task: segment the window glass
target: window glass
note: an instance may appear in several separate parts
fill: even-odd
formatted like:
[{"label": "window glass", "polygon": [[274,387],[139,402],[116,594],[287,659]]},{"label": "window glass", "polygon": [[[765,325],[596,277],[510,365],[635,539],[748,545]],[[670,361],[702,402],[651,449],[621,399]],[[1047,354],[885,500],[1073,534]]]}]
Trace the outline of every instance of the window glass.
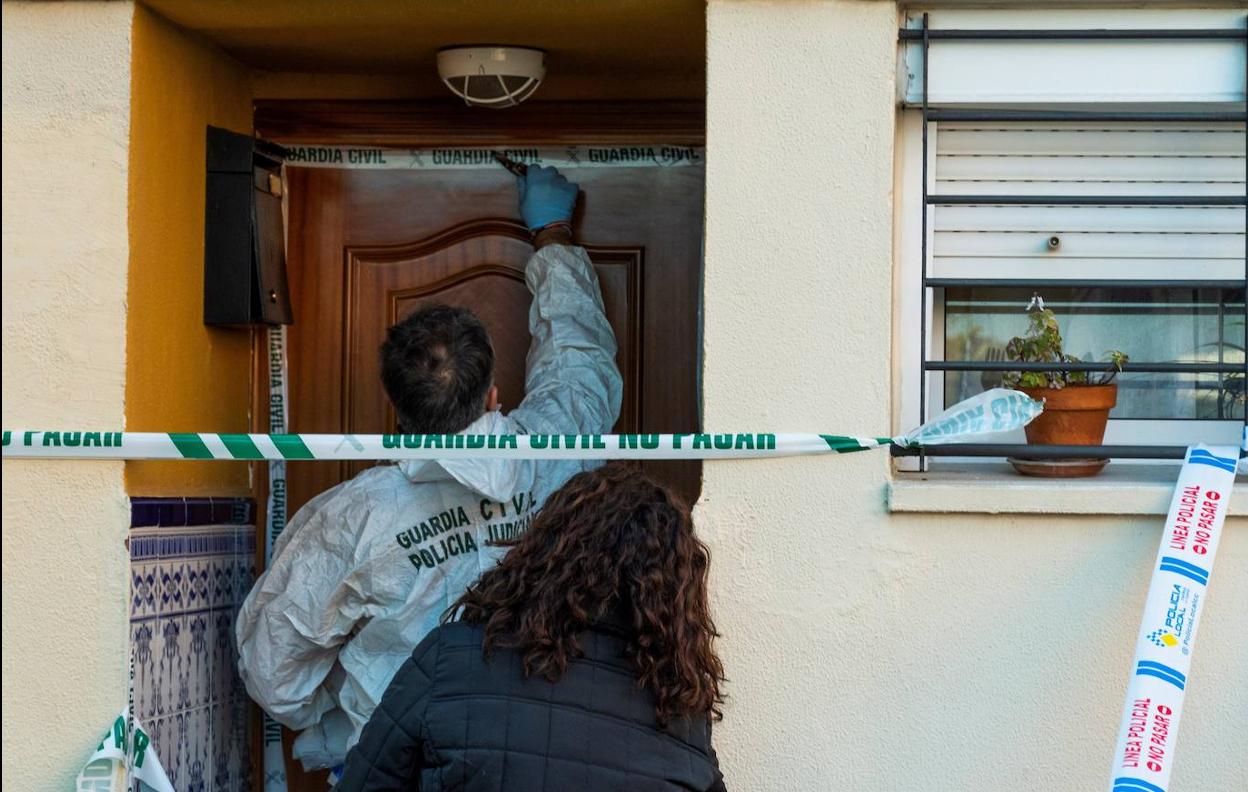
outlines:
[{"label": "window glass", "polygon": [[[1121,350],[1137,363],[1245,363],[1245,289],[1142,288],[1138,289],[961,287],[944,289],[944,356],[946,360],[1004,361],[1006,343],[1027,330],[1026,307],[1037,290],[1059,319],[1066,353],[1087,361],[1104,360],[1109,349]],[[1140,373],[1118,374],[1119,396],[1112,418],[1225,420],[1245,418],[1245,379],[1243,374]],[[944,401],[948,405],[1001,383],[1002,372],[945,372]]]}]

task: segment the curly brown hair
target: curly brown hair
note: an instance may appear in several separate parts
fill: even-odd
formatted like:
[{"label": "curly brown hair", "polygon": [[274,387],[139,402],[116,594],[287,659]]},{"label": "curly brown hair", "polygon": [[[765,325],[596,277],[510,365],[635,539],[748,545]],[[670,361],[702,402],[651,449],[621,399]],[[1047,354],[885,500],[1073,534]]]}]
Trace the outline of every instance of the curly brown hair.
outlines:
[{"label": "curly brown hair", "polygon": [[701,716],[721,720],[723,666],[712,645],[718,634],[710,615],[707,592],[710,552],[695,535],[689,510],[672,492],[632,466],[615,463],[574,477],[548,499],[527,532],[509,544],[513,547],[496,567],[484,573],[444,614],[443,621],[459,620],[485,625],[484,647],[487,658],[494,647],[514,648],[522,652],[525,675],[559,681],[571,660],[581,654],[577,638],[593,621],[618,613],[631,629],[629,648],[641,685],[654,693],[658,723],[665,725],[674,718]]}]

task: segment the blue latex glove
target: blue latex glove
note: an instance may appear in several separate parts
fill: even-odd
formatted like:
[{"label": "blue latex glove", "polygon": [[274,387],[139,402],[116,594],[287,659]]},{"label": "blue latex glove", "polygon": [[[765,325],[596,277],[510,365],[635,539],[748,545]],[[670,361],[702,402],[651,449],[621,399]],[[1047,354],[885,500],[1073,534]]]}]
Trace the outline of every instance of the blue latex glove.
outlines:
[{"label": "blue latex glove", "polygon": [[578,193],[577,185],[570,182],[553,167],[529,166],[526,175],[518,180],[521,216],[530,230],[534,231],[552,223],[561,222],[570,222]]}]

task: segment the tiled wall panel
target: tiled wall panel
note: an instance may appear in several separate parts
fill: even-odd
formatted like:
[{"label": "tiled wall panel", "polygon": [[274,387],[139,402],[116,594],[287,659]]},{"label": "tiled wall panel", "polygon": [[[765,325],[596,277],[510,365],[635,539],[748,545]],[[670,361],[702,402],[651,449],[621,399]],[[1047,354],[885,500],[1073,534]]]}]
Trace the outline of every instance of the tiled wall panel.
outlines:
[{"label": "tiled wall panel", "polygon": [[243,792],[251,790],[251,707],[238,675],[233,627],[239,608],[255,576],[255,508],[250,499],[166,498],[132,498],[131,559],[131,640],[135,658],[135,713],[152,735],[153,745],[175,789],[191,792]]}]

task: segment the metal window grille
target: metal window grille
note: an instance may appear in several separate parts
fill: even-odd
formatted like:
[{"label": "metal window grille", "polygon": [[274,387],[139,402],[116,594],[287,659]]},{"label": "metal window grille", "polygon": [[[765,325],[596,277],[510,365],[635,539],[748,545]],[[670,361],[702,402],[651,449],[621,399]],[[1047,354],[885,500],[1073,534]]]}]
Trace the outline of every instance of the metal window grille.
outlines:
[{"label": "metal window grille", "polygon": [[[966,205],[1039,206],[1248,206],[1248,176],[1243,195],[945,195],[929,193],[929,122],[1133,122],[1153,124],[1223,122],[1245,124],[1248,114],[1242,111],[1180,112],[1132,111],[1029,110],[961,107],[955,109],[929,107],[929,53],[932,42],[1008,40],[1233,40],[1248,43],[1248,26],[1242,29],[1004,29],[930,29],[928,15],[923,15],[921,28],[901,28],[898,39],[920,43],[922,70],[922,161],[920,338],[919,411],[924,420],[928,417],[927,372],[986,371],[1112,371],[1109,363],[1063,364],[965,360],[929,360],[927,290],[960,287],[1074,287],[1114,289],[1180,287],[1219,290],[1244,289],[1248,281],[1248,252],[1245,256],[1243,279],[1134,280],[946,278],[929,277],[928,207]],[[1183,446],[1127,445],[1073,446],[1037,446],[999,443],[936,447],[920,450],[892,448],[894,456],[920,456],[920,470],[926,469],[927,456],[1059,458],[1063,457],[1181,459],[1186,451]],[[1219,362],[1203,363],[1132,362],[1123,366],[1123,372],[1245,374],[1245,364]],[[1248,97],[1248,72],[1246,68],[1244,96]]]}]

